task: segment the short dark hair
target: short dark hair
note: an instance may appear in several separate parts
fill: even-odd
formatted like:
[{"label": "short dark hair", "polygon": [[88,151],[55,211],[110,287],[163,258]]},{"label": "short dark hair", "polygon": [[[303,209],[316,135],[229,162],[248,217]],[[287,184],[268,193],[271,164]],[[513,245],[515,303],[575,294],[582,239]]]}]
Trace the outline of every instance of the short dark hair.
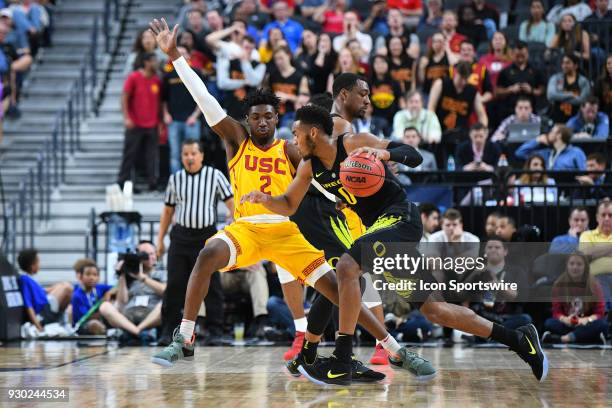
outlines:
[{"label": "short dark hair", "polygon": [[587,217],[588,215],[588,210],[586,207],[582,206],[576,206],[572,208],[571,209],[569,215],[570,219],[573,213],[577,211],[578,212],[587,212]]},{"label": "short dark hair", "polygon": [[422,138],[420,131],[415,127],[413,126],[409,126],[404,129],[403,134],[404,134],[408,131],[412,131],[416,132],[420,139],[421,138]]},{"label": "short dark hair", "polygon": [[429,217],[431,214],[435,212],[440,213],[439,209],[435,204],[431,203],[421,203],[419,207],[420,214],[424,214]]},{"label": "short dark hair", "polygon": [[500,241],[504,249],[506,249],[508,248],[507,241],[503,238],[497,235],[493,235],[489,237],[487,237],[485,244],[491,241]]},{"label": "short dark hair", "polygon": [[475,47],[474,43],[467,39],[465,39],[460,42],[460,47],[465,44],[467,44],[471,46],[475,49],[477,48]]},{"label": "short dark hair", "polygon": [[515,40],[513,43],[512,48],[515,49],[528,49],[528,45],[525,41],[519,40]]},{"label": "short dark hair", "polygon": [[280,104],[280,100],[271,90],[263,88],[259,88],[249,92],[244,100],[244,104],[247,110],[247,111],[254,106],[261,105],[268,105],[272,106],[277,114],[279,109]]},{"label": "short dark hair", "polygon": [[333,100],[332,96],[329,92],[325,92],[325,93],[316,94],[311,97],[309,101],[309,104],[317,106],[319,106],[329,112],[332,108],[333,104]]},{"label": "short dark hair", "polygon": [[308,125],[314,126],[322,130],[328,135],[332,135],[334,126],[332,117],[331,117],[330,113],[321,107],[316,105],[306,105],[296,111],[295,120]]},{"label": "short dark hair", "polygon": [[578,56],[571,54],[564,54],[563,57],[565,57],[569,59],[575,64],[573,65],[579,65],[580,61],[580,59]]},{"label": "short dark hair", "polygon": [[457,220],[461,222],[462,222],[462,216],[459,210],[452,208],[448,208],[444,213],[442,217],[443,219],[447,219],[453,221]]},{"label": "short dark hair", "polygon": [[477,122],[470,127],[470,132],[474,131],[478,131],[483,130],[487,131],[488,129],[485,125],[479,122]]},{"label": "short dark hair", "polygon": [[196,144],[197,145],[200,152],[203,153],[204,153],[204,149],[203,145],[200,140],[199,140],[192,138],[187,138],[189,139],[185,139],[181,144],[181,152],[184,146],[192,145]]},{"label": "short dark hair", "polygon": [[599,101],[597,97],[593,95],[590,95],[582,102],[581,106],[584,106],[588,104],[597,105],[599,105]]},{"label": "short dark hair", "polygon": [[515,106],[520,102],[528,102],[533,106],[532,100],[528,96],[524,96],[523,94],[523,96],[519,96],[517,99]]},{"label": "short dark hair", "polygon": [[454,69],[455,73],[460,75],[461,77],[466,79],[470,76],[472,72],[472,68],[470,63],[466,61],[460,61],[455,65]]},{"label": "short dark hair", "polygon": [[152,241],[148,240],[140,240],[137,245],[138,246],[142,245],[143,244],[149,244],[153,246],[153,247],[157,247],[156,246]]},{"label": "short dark hair", "polygon": [[335,99],[343,89],[348,91],[352,90],[358,81],[362,79],[359,75],[352,73],[342,73],[337,76],[333,82],[332,91],[332,95]]},{"label": "short dark hair", "polygon": [[38,251],[33,248],[27,248],[19,252],[17,259],[18,264],[21,270],[29,274],[32,266],[35,262],[38,255]]},{"label": "short dark hair", "polygon": [[590,153],[587,157],[587,161],[592,160],[596,161],[599,164],[603,164],[605,167],[607,164],[607,158],[603,153],[599,152],[593,152],[595,153]]},{"label": "short dark hair", "polygon": [[204,16],[204,12],[203,14],[202,10],[195,8],[191,8],[187,13],[188,15],[194,13],[198,13],[202,17]]},{"label": "short dark hair", "polygon": [[244,38],[243,36],[242,41],[246,41],[252,43],[252,44],[256,44],[256,42],[254,38],[250,35],[244,35]]}]

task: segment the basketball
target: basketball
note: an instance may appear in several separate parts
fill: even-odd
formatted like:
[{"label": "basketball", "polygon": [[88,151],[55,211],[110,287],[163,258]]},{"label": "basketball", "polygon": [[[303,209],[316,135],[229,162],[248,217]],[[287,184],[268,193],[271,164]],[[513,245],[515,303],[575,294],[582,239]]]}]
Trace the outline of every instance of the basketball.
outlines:
[{"label": "basketball", "polygon": [[367,197],[372,195],[379,191],[383,184],[385,179],[385,170],[382,162],[370,154],[366,153],[361,153],[356,155],[351,155],[341,164],[340,173],[340,179],[344,187],[353,195],[359,197]]}]

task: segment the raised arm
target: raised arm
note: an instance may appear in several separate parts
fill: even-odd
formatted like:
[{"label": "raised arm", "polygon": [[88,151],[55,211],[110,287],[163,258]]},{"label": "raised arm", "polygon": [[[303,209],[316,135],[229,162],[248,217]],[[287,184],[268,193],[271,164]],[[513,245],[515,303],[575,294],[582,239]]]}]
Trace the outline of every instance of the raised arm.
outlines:
[{"label": "raised arm", "polygon": [[441,95],[443,84],[442,79],[438,79],[433,82],[430,92],[430,95],[427,109],[432,112],[436,112],[436,109]]},{"label": "raised arm", "polygon": [[241,203],[248,202],[261,204],[269,210],[281,215],[290,216],[294,214],[309,188],[312,178],[312,169],[310,161],[302,161],[298,167],[296,176],[289,186],[284,194],[276,196],[272,196],[256,190],[249,193],[241,197]]},{"label": "raised arm", "polygon": [[226,114],[222,107],[218,102],[208,91],[203,81],[192,69],[181,55],[177,49],[177,41],[178,25],[176,25],[171,32],[166,22],[162,17],[161,21],[154,19],[150,24],[151,29],[161,50],[168,55],[172,61],[177,73],[204,115],[205,119],[208,124],[223,140],[225,144],[228,159],[230,159],[236,154],[241,143],[246,139],[247,135],[246,129],[238,122]]}]

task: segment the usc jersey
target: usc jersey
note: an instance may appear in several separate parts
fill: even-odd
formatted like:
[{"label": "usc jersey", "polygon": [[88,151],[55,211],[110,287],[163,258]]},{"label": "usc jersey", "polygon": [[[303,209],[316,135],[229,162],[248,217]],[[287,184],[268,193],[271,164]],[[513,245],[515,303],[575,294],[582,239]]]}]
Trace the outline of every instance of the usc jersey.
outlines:
[{"label": "usc jersey", "polygon": [[[240,146],[238,152],[228,163],[231,184],[235,197],[240,197],[252,191],[257,190],[270,195],[279,195],[284,194],[294,177],[296,170],[287,155],[286,148],[287,140],[275,140],[273,144],[264,150],[256,146],[251,139],[247,137]],[[234,220],[242,219],[253,222],[267,222],[265,221],[287,219],[267,209],[262,204],[242,203],[237,200],[235,204]]]}]

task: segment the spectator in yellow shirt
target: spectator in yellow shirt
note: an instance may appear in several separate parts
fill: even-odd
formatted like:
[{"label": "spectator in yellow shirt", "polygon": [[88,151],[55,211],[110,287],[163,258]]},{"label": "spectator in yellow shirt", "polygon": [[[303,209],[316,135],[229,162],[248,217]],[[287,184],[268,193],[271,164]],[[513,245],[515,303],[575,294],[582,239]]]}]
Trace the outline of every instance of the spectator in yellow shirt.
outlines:
[{"label": "spectator in yellow shirt", "polygon": [[591,274],[597,278],[603,289],[605,299],[608,304],[612,303],[612,201],[605,199],[598,204],[596,217],[597,223],[596,229],[583,232],[580,236],[579,245],[580,250],[591,258],[590,269],[591,267]]}]

